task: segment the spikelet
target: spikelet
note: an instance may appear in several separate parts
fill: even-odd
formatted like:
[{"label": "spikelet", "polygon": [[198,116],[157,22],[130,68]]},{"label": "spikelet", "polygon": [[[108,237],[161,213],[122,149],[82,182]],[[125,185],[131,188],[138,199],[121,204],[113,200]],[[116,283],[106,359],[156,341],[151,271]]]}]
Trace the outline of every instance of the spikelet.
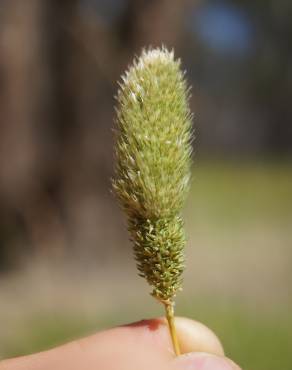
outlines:
[{"label": "spikelet", "polygon": [[145,278],[152,288],[152,295],[165,304],[171,303],[182,285],[182,273],[184,269],[184,257],[185,235],[181,212],[189,188],[191,157],[191,116],[188,104],[188,89],[183,73],[180,69],[180,61],[174,59],[174,54],[163,48],[142,50],[141,56],[137,58],[122,77],[117,97],[115,161],[115,177],[113,187],[121,205],[127,215],[128,227],[133,244],[139,275]]}]

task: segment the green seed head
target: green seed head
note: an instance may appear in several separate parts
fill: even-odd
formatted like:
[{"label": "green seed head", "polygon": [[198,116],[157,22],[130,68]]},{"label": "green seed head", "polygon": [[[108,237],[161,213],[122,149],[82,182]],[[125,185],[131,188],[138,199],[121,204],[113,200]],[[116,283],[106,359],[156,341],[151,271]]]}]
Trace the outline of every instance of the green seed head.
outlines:
[{"label": "green seed head", "polygon": [[191,156],[191,116],[188,104],[188,90],[184,76],[180,68],[180,60],[174,60],[174,54],[163,48],[144,50],[139,58],[135,60],[122,78],[117,98],[118,103],[116,120],[117,124],[115,154],[116,159],[113,186],[120,203],[127,215],[129,231],[133,242],[139,275],[145,277],[153,289],[152,295],[162,301],[171,302],[182,285],[181,275],[184,268],[184,253],[185,237],[183,223],[180,214],[189,187]]}]

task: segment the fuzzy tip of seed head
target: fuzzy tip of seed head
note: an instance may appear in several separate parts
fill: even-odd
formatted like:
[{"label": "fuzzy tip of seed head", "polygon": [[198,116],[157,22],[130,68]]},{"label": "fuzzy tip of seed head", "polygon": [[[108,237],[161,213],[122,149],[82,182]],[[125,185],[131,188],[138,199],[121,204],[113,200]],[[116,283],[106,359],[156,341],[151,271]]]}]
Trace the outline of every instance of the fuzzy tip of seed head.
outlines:
[{"label": "fuzzy tip of seed head", "polygon": [[140,57],[136,57],[133,62],[133,65],[128,68],[124,75],[122,75],[122,80],[124,84],[127,84],[132,77],[133,70],[141,70],[147,68],[152,65],[159,64],[168,64],[174,62],[174,53],[173,49],[169,50],[163,46],[160,48],[147,48],[149,49],[144,48],[141,53]]},{"label": "fuzzy tip of seed head", "polygon": [[174,52],[173,50],[169,51],[164,47],[160,48],[150,49],[143,49],[141,57],[138,60],[138,64],[136,65],[142,67],[145,65],[157,62],[157,61],[161,63],[167,63],[174,60]]}]

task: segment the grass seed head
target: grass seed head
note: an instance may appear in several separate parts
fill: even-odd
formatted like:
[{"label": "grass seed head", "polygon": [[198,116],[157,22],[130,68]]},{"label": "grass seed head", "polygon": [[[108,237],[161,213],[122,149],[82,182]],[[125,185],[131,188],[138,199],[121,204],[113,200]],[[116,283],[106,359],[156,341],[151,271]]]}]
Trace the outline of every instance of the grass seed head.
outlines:
[{"label": "grass seed head", "polygon": [[180,61],[174,59],[174,53],[164,48],[143,50],[141,56],[137,58],[122,77],[117,97],[115,164],[115,177],[113,181],[113,187],[121,205],[127,216],[129,229],[139,272],[153,288],[152,295],[162,301],[171,302],[182,285],[181,277],[184,267],[184,252],[185,238],[183,222],[180,214],[189,188],[191,157],[191,116],[188,104],[189,91],[183,73],[180,68]]}]

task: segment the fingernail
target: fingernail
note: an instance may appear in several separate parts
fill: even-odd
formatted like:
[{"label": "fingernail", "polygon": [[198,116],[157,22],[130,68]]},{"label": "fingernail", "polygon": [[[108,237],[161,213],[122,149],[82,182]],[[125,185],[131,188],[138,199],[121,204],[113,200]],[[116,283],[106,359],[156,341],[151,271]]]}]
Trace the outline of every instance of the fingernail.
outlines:
[{"label": "fingernail", "polygon": [[213,355],[205,353],[189,353],[178,357],[175,360],[175,369],[178,370],[233,370],[233,366],[227,359]]}]

